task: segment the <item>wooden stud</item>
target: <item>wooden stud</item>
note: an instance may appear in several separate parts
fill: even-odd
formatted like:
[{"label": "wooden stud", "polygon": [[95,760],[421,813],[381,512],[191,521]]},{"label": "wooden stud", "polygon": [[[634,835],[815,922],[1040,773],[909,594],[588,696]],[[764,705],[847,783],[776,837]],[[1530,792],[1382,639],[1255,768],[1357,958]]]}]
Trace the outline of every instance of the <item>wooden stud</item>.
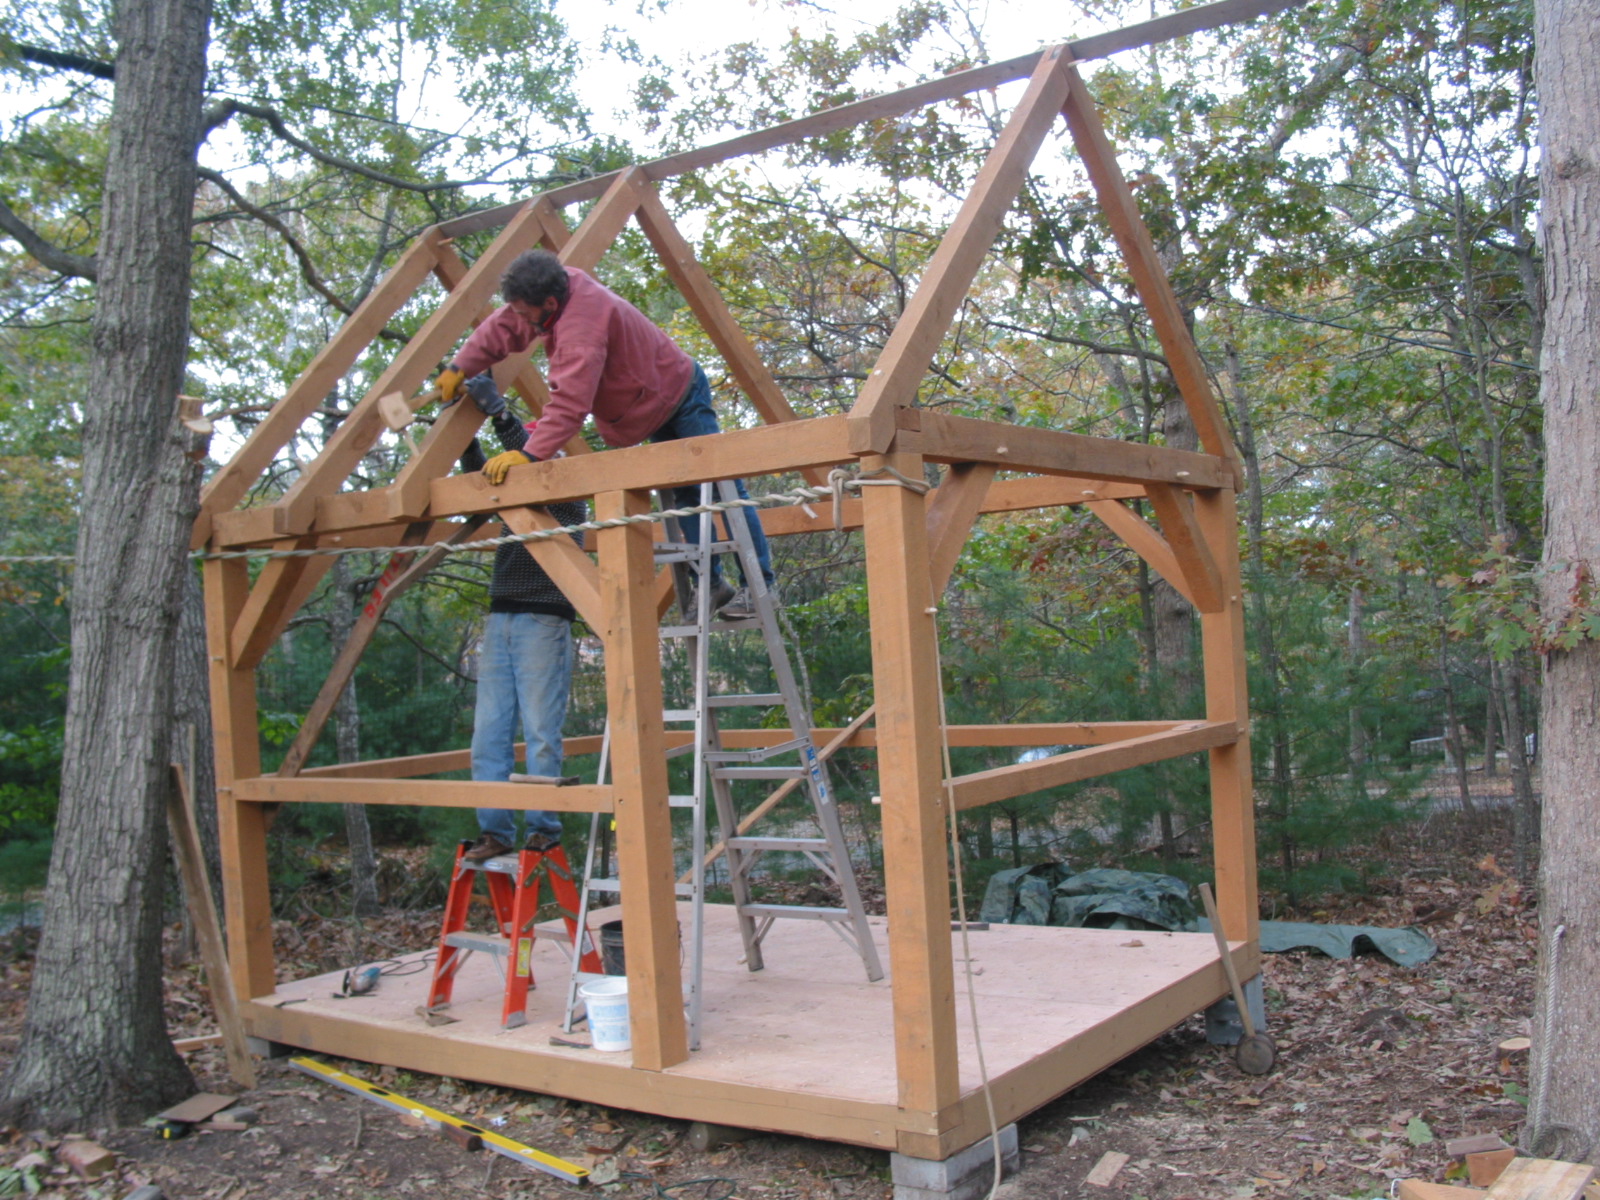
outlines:
[{"label": "wooden stud", "polygon": [[[658,182],[736,158],[920,109],[937,102],[992,89],[1029,75],[1039,61],[1037,51],[1006,60],[940,76],[904,89],[837,106],[704,147],[684,151],[643,164],[644,178]],[[1066,44],[1074,61],[1082,62],[1300,6],[1307,0],[1222,0]],[[512,203],[448,221],[440,228],[453,238],[499,227],[516,214],[518,207]],[[596,198],[616,179],[616,171],[564,186],[544,194],[549,201],[562,207]]]},{"label": "wooden stud", "polygon": [[951,226],[942,240],[850,412],[850,444],[853,451],[879,453],[888,450],[896,430],[895,408],[912,403],[934,354],[1017,195],[1031,161],[1055,121],[1069,87],[1064,50],[1059,46],[1043,51],[1028,86]]},{"label": "wooden stud", "polygon": [[935,598],[943,594],[978,515],[982,512],[984,500],[997,470],[993,464],[961,463],[951,467],[940,487],[930,493],[927,508],[927,534],[930,557],[930,582]]},{"label": "wooden stud", "polygon": [[1072,86],[1063,109],[1071,133],[1153,328],[1166,355],[1170,370],[1206,450],[1226,461],[1226,469],[1237,479],[1237,456],[1203,364],[1186,325],[1168,279],[1092,99],[1074,67],[1066,67]]},{"label": "wooden stud", "polygon": [[[612,732],[611,765],[624,922],[630,936],[626,964],[634,1067],[657,1072],[687,1059],[688,1047],[678,949],[672,834],[663,743],[664,715],[658,632],[652,601],[654,566],[650,527],[635,523],[600,531],[597,536],[608,708]],[[596,498],[597,519],[609,520],[649,511],[648,492],[604,492]]]},{"label": "wooden stud", "polygon": [[[215,903],[194,816],[193,801],[182,765],[174,763],[171,768],[174,785],[167,797],[167,818],[175,855],[200,949],[215,1016],[221,1029],[230,1076],[246,1090],[256,1086],[256,1072],[245,1039]],[[230,1097],[221,1108],[234,1101]]]},{"label": "wooden stud", "polygon": [[541,228],[538,214],[532,205],[524,204],[522,213],[509,224],[384,371],[327,442],[319,455],[300,475],[277,504],[270,506],[276,531],[283,535],[304,533],[313,526],[319,498],[335,494],[384,429],[376,402],[390,391],[414,394],[434,367],[453,349],[463,329],[493,295],[500,273],[509,262],[536,240]]},{"label": "wooden stud", "polygon": [[1193,605],[1195,598],[1170,546],[1162,536],[1122,502],[1113,500],[1097,500],[1086,503],[1085,507],[1133,550],[1154,570]]},{"label": "wooden stud", "polygon": [[1496,1182],[1516,1156],[1516,1150],[1508,1146],[1498,1149],[1467,1154],[1465,1158],[1470,1183],[1476,1187],[1487,1187]]},{"label": "wooden stud", "polygon": [[964,810],[1068,783],[1084,780],[1145,764],[1204,751],[1236,742],[1241,731],[1235,722],[1198,721],[1181,724],[1172,729],[1112,743],[1068,752],[1029,762],[1014,764],[954,778],[951,782],[958,810]]},{"label": "wooden stud", "polygon": [[[907,488],[880,485],[866,490],[863,500],[880,779],[890,966],[894,987],[894,1031],[900,1107],[914,1113],[937,1114],[961,1096],[956,1047],[945,807],[939,744],[941,721],[936,635],[923,500]],[[922,461],[907,454],[863,460],[865,470],[887,465],[913,480],[922,477]]]},{"label": "wooden stud", "polygon": [[1244,621],[1237,538],[1238,524],[1234,492],[1222,490],[1195,496],[1195,519],[1222,580],[1225,607],[1221,611],[1201,613],[1201,624],[1207,719],[1239,726],[1238,740],[1211,749],[1209,766],[1217,901],[1224,932],[1230,941],[1259,941],[1256,853],[1246,668]]},{"label": "wooden stud", "polygon": [[1188,584],[1186,592],[1200,612],[1221,612],[1225,605],[1222,583],[1214,560],[1198,529],[1188,494],[1165,484],[1149,482],[1145,487],[1169,545],[1175,554],[1178,566]]},{"label": "wooden stud", "polygon": [[197,550],[209,539],[212,517],[237,505],[303,423],[321,404],[390,319],[407,302],[432,269],[444,238],[436,228],[419,237],[310,363],[283,397],[251,432],[242,446],[202,489],[200,509],[190,547]]},{"label": "wooden stud", "polygon": [[1587,1184],[1595,1177],[1596,1166],[1553,1160],[1517,1157],[1508,1164],[1486,1194],[1486,1200],[1578,1200]]},{"label": "wooden stud", "polygon": [[233,790],[239,800],[260,804],[319,803],[467,808],[474,807],[577,812],[612,811],[613,789],[606,785],[557,786],[527,783],[373,778],[305,774],[290,778],[264,776],[235,780]]},{"label": "wooden stud", "polygon": [[[797,417],[784,394],[728,308],[723,297],[694,255],[693,249],[673,223],[656,189],[649,184],[640,187],[641,203],[635,216],[668,273],[740,388],[765,422],[771,424],[795,421]],[[801,472],[811,485],[822,486],[826,473],[809,466]]]},{"label": "wooden stud", "polygon": [[235,780],[261,775],[254,670],[234,667],[228,661],[228,635],[246,601],[249,585],[248,568],[243,560],[209,560],[203,565],[221,863],[231,971],[236,995],[244,999],[271,993],[275,985],[266,843],[267,822],[260,805],[241,803],[231,790]]},{"label": "wooden stud", "polygon": [[1199,489],[1226,485],[1231,477],[1214,455],[1039,429],[1022,429],[1005,423],[953,416],[914,409],[919,429],[899,431],[894,441],[895,449],[918,453],[929,460],[987,462],[1008,470],[1067,475],[1083,479],[1170,483]]},{"label": "wooden stud", "polygon": [[[595,564],[570,537],[564,537],[524,543],[523,547],[539,564],[591,629],[601,629],[604,618],[599,596],[598,570]],[[514,533],[524,534],[557,528],[562,525],[546,508],[524,508],[506,509],[501,518]]]},{"label": "wooden stud", "polygon": [[1417,1180],[1400,1180],[1397,1185],[1396,1194],[1397,1200],[1483,1200],[1487,1193],[1480,1189],[1449,1185]]}]

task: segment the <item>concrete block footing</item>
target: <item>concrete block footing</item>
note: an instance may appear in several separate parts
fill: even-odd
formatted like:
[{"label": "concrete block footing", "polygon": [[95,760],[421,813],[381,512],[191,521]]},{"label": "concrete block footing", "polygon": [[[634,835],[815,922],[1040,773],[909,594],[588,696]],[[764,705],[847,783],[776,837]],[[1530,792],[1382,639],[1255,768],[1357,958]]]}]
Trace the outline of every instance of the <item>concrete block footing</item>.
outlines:
[{"label": "concrete block footing", "polygon": [[265,1059],[276,1059],[288,1057],[302,1052],[298,1047],[253,1036],[246,1036],[246,1045],[250,1054],[255,1057]]},{"label": "concrete block footing", "polygon": [[[1244,1030],[1237,1006],[1230,994],[1209,1007],[1205,1011],[1207,1041],[1212,1044],[1225,1045],[1236,1045],[1244,1038]],[[1258,975],[1242,983],[1242,990],[1257,1032],[1266,1032],[1267,1028],[1262,977]]]},{"label": "concrete block footing", "polygon": [[[942,1161],[915,1158],[895,1152],[890,1153],[891,1176],[895,1187],[895,1200],[978,1200],[988,1192],[993,1181],[994,1139],[987,1138]],[[1015,1173],[1020,1161],[1017,1126],[1013,1123],[1000,1128],[999,1135],[1003,1177]]]}]

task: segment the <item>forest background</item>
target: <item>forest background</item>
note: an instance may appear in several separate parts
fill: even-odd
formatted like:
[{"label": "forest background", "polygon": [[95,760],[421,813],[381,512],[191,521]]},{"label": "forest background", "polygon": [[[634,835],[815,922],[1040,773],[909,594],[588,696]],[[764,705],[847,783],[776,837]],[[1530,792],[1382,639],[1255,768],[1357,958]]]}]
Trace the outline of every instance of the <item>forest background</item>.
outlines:
[{"label": "forest background", "polygon": [[[1543,455],[1537,387],[1542,321],[1531,3],[1326,0],[1275,18],[1116,57],[1088,75],[1239,443],[1246,472],[1243,537],[1263,880],[1285,902],[1361,883],[1336,851],[1350,833],[1415,811],[1419,776],[1448,755],[1466,805],[1468,770],[1510,773],[1525,870],[1537,822],[1529,756],[1537,746],[1536,655],[1589,633],[1587,601],[1548,627],[1535,603]],[[575,40],[557,7],[307,3],[272,9],[222,3],[214,11],[194,242],[189,383],[219,425],[213,454],[224,458],[414,237],[428,224],[590,174],[1030,47],[995,43],[985,12],[956,5],[910,4],[872,25],[809,6],[778,9],[780,35],[663,63],[637,22]],[[0,17],[0,70],[6,84],[0,196],[0,617],[0,887],[16,896],[44,882],[59,781],[72,583],[73,553],[112,52],[107,10],[36,2]],[[847,409],[1014,97],[1003,89],[676,181],[668,197],[699,254],[802,417]],[[943,667],[954,723],[1200,716],[1194,612],[1086,512],[985,517],[942,598]],[[922,392],[923,405],[1076,432],[1191,447],[1194,435],[1074,159],[1058,139],[1041,155]],[[473,650],[486,605],[484,560],[459,557],[393,606],[314,761],[385,757],[465,746],[471,722]],[[1209,804],[1198,764],[1164,764],[962,815],[975,875],[1044,858],[1109,860],[1198,876]],[[860,540],[849,534],[781,540],[777,561],[820,724],[844,724],[872,703]],[[359,910],[379,899],[373,843],[447,848],[473,825],[469,812],[294,808],[274,825],[275,883],[286,899],[316,870],[350,875],[345,894]],[[263,666],[260,733],[269,766],[286,746],[386,559],[344,559]],[[708,365],[725,421],[754,421],[640,238],[626,236],[598,271]],[[383,348],[358,364],[259,486],[263,500],[287,487],[387,362]],[[574,86],[584,57],[630,66],[632,119],[620,126]],[[581,660],[568,734],[597,732],[603,718],[597,642]],[[871,850],[871,771],[845,754],[837,778]],[[204,695],[173,686],[190,748],[205,745]],[[410,449],[393,438],[361,468],[373,485],[393,477]],[[1095,29],[1152,15],[1129,4],[1076,5]],[[425,300],[399,313],[379,345],[397,348],[432,310]],[[958,751],[958,772],[996,765],[975,751]],[[1051,39],[1081,35],[1065,11]]]}]

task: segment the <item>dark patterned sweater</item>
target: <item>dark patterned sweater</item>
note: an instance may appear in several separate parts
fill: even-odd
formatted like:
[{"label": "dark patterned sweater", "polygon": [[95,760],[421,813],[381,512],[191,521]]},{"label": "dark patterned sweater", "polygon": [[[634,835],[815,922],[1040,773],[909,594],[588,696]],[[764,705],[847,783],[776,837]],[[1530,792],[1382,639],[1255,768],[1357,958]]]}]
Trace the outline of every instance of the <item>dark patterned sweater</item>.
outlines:
[{"label": "dark patterned sweater", "polygon": [[[507,543],[497,547],[490,587],[490,612],[537,613],[559,616],[571,621],[577,616],[570,603],[522,543]],[[517,419],[507,412],[490,419],[497,438],[505,450],[521,450],[527,439],[527,431]],[[587,506],[580,502],[565,502],[549,506],[547,510],[561,525],[570,525],[587,520]],[[469,472],[481,470],[486,460],[481,444],[475,438],[460,460],[462,469]],[[502,523],[501,536],[509,535],[512,531]],[[581,534],[572,536],[581,544]]]}]

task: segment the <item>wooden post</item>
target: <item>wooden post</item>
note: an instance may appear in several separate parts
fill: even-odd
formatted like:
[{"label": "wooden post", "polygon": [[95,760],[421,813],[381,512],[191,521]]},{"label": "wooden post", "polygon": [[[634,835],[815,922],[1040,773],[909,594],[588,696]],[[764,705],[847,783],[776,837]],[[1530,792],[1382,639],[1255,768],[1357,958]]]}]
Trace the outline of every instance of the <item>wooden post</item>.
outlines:
[{"label": "wooden post", "polygon": [[273,993],[275,985],[266,846],[267,817],[262,805],[239,801],[232,790],[236,780],[261,775],[254,670],[233,668],[228,657],[229,633],[248,599],[249,579],[245,560],[212,560],[204,564],[208,650],[218,798],[219,837],[231,970],[236,996],[246,998]]},{"label": "wooden post", "polygon": [[1222,591],[1222,610],[1201,613],[1207,719],[1236,723],[1241,731],[1236,742],[1211,749],[1209,756],[1217,900],[1225,935],[1232,941],[1259,939],[1259,924],[1251,753],[1250,748],[1242,587],[1238,549],[1238,525],[1235,494],[1227,488],[1195,495],[1195,517],[1218,573]]},{"label": "wooden post", "polygon": [[[612,732],[611,763],[625,936],[633,1067],[659,1071],[688,1058],[680,965],[671,819],[668,796],[659,636],[654,603],[653,526],[641,522],[598,532],[600,602],[605,615],[604,636],[608,715]],[[609,520],[650,511],[649,492],[605,492],[596,498],[597,520]]]},{"label": "wooden post", "polygon": [[[926,507],[921,496],[904,487],[876,486],[862,489],[871,629],[895,1044],[900,1108],[919,1114],[935,1114],[953,1107],[961,1096],[956,1042],[950,896],[941,751],[940,683],[936,669],[936,634],[929,562]],[[917,455],[897,454],[862,459],[865,471],[887,464],[911,479],[922,478],[922,461]],[[901,1152],[936,1158],[938,1153],[912,1146],[902,1138]]]}]

